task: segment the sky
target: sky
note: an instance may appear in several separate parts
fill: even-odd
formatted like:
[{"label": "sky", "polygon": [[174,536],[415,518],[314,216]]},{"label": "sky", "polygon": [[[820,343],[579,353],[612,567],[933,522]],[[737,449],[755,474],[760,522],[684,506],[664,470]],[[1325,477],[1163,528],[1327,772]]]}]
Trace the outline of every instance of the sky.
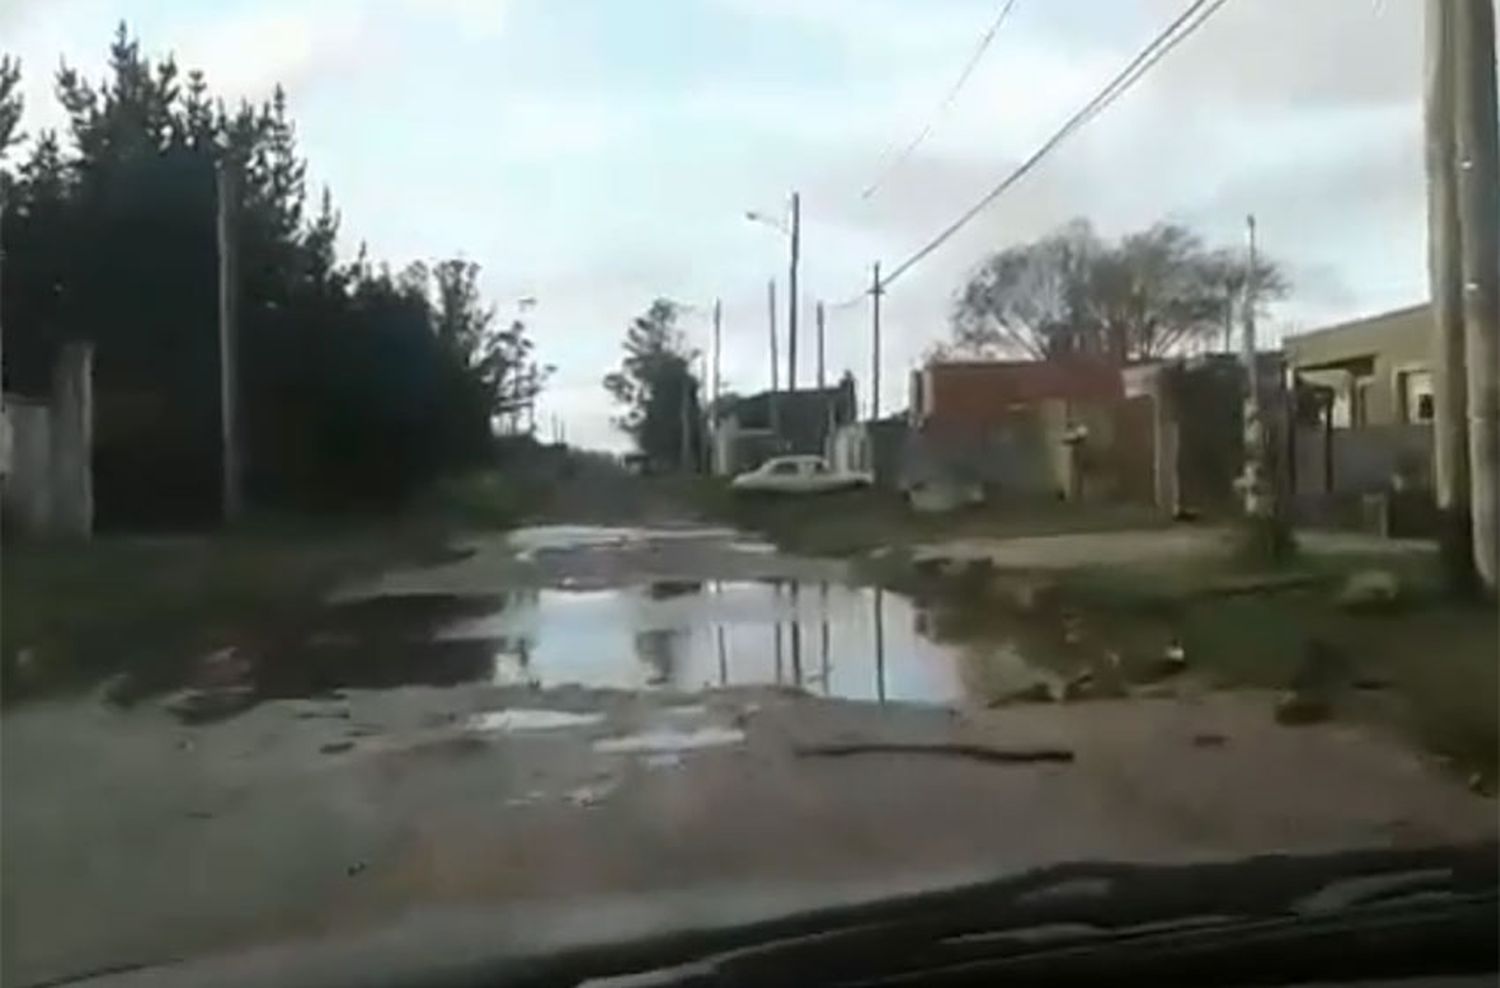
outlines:
[{"label": "sky", "polygon": [[[217,94],[259,99],[284,85],[314,190],[327,184],[343,217],[341,251],[351,255],[361,243],[394,266],[458,254],[480,263],[484,288],[506,319],[523,296],[542,359],[558,368],[537,415],[544,435],[558,419],[573,444],[624,448],[600,379],[617,364],[626,325],[657,296],[688,304],[681,322],[691,344],[707,352],[711,302],[722,298],[724,385],[746,392],[769,384],[766,281],[775,276],[785,333],[787,240],[776,228],[746,220],[747,209],[783,217],[791,189],[801,191],[803,224],[799,383],[815,378],[814,302],[856,298],[878,259],[888,271],[932,238],[1037,147],[1181,10],[1189,0],[1019,0],[956,101],[935,112],[1004,0],[0,0],[0,50],[23,59],[27,132],[60,123],[50,77],[60,59],[94,77],[101,74],[113,26],[123,18],[147,50],[204,70]],[[906,374],[946,332],[953,294],[987,253],[1032,239],[1080,215],[1110,237],[1168,219],[1189,224],[1214,245],[1242,245],[1245,215],[1256,214],[1261,248],[1284,264],[1294,286],[1265,326],[1270,338],[1426,298],[1421,119],[1422,0],[1232,0],[1128,93],[890,289],[883,307],[882,406],[904,407]],[[825,341],[829,379],[852,369],[867,408],[871,360],[869,302],[830,310]],[[934,129],[917,151],[886,172],[884,164],[930,120]]]}]

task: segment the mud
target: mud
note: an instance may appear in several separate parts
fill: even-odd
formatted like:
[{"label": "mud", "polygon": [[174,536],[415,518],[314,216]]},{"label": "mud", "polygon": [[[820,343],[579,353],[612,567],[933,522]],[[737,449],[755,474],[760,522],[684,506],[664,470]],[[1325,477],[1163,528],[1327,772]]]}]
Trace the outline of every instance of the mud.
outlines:
[{"label": "mud", "polygon": [[[474,542],[463,556],[345,588],[315,620],[285,636],[205,655],[169,694],[122,705],[100,696],[20,704],[0,716],[5,798],[0,808],[0,982],[26,985],[104,968],[360,934],[425,908],[467,905],[559,910],[601,896],[641,893],[667,904],[691,894],[695,912],[769,888],[806,906],[839,887],[921,885],[1080,860],[1204,860],[1278,851],[1426,845],[1493,835],[1493,803],[1449,782],[1419,757],[1381,737],[1333,722],[1287,730],[1274,722],[1274,694],[1191,692],[1172,698],[986,706],[1000,691],[1044,674],[1065,687],[1091,630],[1003,625],[983,643],[949,640],[939,613],[899,595],[850,584],[841,565],[779,556],[731,534],[629,532]],[[693,920],[663,908],[661,923]]]}]

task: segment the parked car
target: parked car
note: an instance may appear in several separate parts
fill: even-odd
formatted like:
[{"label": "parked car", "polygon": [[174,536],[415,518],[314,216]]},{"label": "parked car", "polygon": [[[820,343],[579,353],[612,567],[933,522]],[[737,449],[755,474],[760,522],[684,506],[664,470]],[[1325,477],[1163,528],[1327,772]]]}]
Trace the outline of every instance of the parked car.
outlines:
[{"label": "parked car", "polygon": [[803,495],[816,494],[867,486],[872,482],[867,474],[834,470],[823,457],[811,455],[794,455],[770,458],[755,469],[736,476],[732,482],[732,488],[737,492]]}]

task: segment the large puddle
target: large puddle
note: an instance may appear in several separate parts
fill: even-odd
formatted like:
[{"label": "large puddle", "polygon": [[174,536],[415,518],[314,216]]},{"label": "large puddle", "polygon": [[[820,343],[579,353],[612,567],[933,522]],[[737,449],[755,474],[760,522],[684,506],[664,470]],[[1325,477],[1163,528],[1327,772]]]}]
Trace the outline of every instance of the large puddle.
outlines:
[{"label": "large puddle", "polygon": [[545,688],[570,684],[604,688],[693,690],[754,684],[794,686],[817,694],[851,699],[953,702],[964,694],[964,681],[952,650],[923,636],[917,611],[906,598],[876,589],[770,581],[714,583],[659,582],[648,586],[584,591],[549,589],[512,594],[491,614],[454,622],[436,632],[438,642],[492,642],[493,656],[487,678],[502,685],[529,684]]},{"label": "large puddle", "polygon": [[[952,609],[924,607],[895,592],[819,579],[753,578],[654,581],[604,587],[572,585],[569,569],[586,571],[601,560],[619,564],[622,550],[717,570],[726,556],[743,559],[748,549],[732,532],[688,530],[657,535],[627,529],[540,529],[503,547],[504,559],[530,564],[541,554],[564,552],[596,556],[569,560],[550,586],[482,594],[485,585],[525,582],[514,577],[487,579],[484,569],[466,571],[457,594],[450,583],[378,593],[333,604],[289,637],[205,661],[193,675],[182,716],[203,720],[230,715],[265,699],[315,696],[335,690],[471,684],[688,692],[738,686],[783,686],[830,698],[935,704],[988,703],[1019,698],[1058,698],[1065,680],[1088,661],[1058,623],[1007,620],[975,632],[954,625]],[[772,553],[763,557],[769,569],[791,570]],[[525,725],[496,723],[490,729],[513,730]]]}]

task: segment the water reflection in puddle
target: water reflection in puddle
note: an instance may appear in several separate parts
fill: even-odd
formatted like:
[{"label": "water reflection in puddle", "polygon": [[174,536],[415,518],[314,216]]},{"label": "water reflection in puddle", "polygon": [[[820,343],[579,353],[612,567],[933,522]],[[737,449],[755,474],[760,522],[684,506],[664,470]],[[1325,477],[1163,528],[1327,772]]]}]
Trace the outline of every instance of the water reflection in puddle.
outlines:
[{"label": "water reflection in puddle", "polygon": [[543,589],[510,595],[495,613],[449,623],[435,636],[441,642],[490,641],[494,647],[491,677],[497,684],[549,687],[569,684],[618,689],[667,688],[688,691],[709,687],[780,684],[838,698],[949,703],[967,693],[962,657],[954,648],[930,640],[922,631],[925,626],[909,599],[873,588],[787,582],[668,583],[639,587],[581,591]]},{"label": "water reflection in puddle", "polygon": [[468,725],[473,730],[491,732],[507,732],[541,731],[594,725],[603,722],[604,714],[596,712],[582,713],[543,709],[512,708],[481,713],[471,718]]}]

